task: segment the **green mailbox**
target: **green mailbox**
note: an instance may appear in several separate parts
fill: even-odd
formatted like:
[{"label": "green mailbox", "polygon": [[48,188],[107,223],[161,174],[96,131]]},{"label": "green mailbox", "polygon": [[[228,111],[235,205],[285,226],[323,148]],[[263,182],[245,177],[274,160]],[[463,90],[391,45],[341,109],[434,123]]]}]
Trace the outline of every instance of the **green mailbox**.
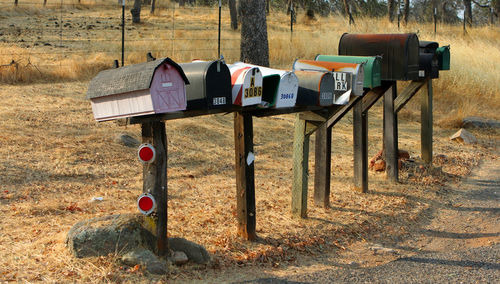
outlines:
[{"label": "green mailbox", "polygon": [[439,70],[450,70],[450,47],[449,45],[447,46],[438,47],[436,50],[436,54],[438,58]]},{"label": "green mailbox", "polygon": [[373,88],[377,87],[381,85],[381,57],[377,56],[372,57],[354,56],[347,56],[325,55],[317,55],[315,59],[317,61],[337,62],[348,63],[353,63],[360,64],[364,63],[364,75],[363,88]]}]

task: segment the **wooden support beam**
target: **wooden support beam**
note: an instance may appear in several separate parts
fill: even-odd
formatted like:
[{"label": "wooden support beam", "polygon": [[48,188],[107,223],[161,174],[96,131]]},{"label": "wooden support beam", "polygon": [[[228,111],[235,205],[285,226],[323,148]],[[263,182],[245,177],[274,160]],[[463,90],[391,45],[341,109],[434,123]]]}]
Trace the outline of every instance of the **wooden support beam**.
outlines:
[{"label": "wooden support beam", "polygon": [[394,108],[394,101],[397,96],[397,83],[393,81],[390,92],[385,92],[384,97],[384,108],[383,112],[384,120],[384,133],[383,138],[384,150],[386,165],[386,170],[387,178],[392,182],[398,182],[398,142],[397,115]]},{"label": "wooden support beam", "polygon": [[421,107],[421,155],[424,162],[428,164],[432,164],[433,146],[433,97],[432,80],[428,78],[427,85],[427,92],[422,92]]},{"label": "wooden support beam", "polygon": [[384,81],[383,81],[382,85],[373,89],[372,89],[366,93],[363,97],[363,103],[362,101],[363,107],[363,112],[367,112],[378,100],[391,86],[390,82]]},{"label": "wooden support beam", "polygon": [[143,173],[144,177],[143,190],[152,194],[156,201],[156,213],[154,217],[154,223],[152,227],[157,227],[154,234],[156,237],[156,253],[160,256],[164,256],[168,253],[167,226],[167,202],[168,198],[167,181],[167,138],[166,134],[165,123],[157,121],[150,124],[143,124],[142,132],[143,134],[143,141],[150,141],[150,134],[152,131],[152,141],[156,151],[156,156],[155,161],[148,166],[144,166]]},{"label": "wooden support beam", "polygon": [[360,103],[354,106],[353,113],[353,130],[354,164],[354,189],[365,194],[368,190],[368,115],[367,111],[363,111],[364,105]]},{"label": "wooden support beam", "polygon": [[332,131],[332,127],[327,127],[327,124],[323,124],[316,129],[315,152],[315,164],[314,187],[314,199],[315,205],[325,208],[329,207],[330,184],[331,170],[331,151]]},{"label": "wooden support beam", "polygon": [[239,236],[247,240],[256,240],[256,219],[255,194],[254,171],[253,135],[253,128],[252,115],[248,113],[234,112],[235,158],[236,184],[237,214],[238,227],[237,230]]},{"label": "wooden support beam", "polygon": [[399,94],[395,100],[394,104],[395,106],[395,111],[396,113],[400,111],[413,97],[421,88],[423,86],[428,82],[426,81],[431,79],[425,79],[427,80],[415,81],[411,81],[411,83]]},{"label": "wooden support beam", "polygon": [[355,105],[362,100],[362,97],[355,97],[350,100],[348,104],[341,106],[340,107],[337,111],[331,114],[331,115],[325,123],[326,123],[327,127],[331,127],[333,126],[345,116],[352,108]]},{"label": "wooden support beam", "polygon": [[309,140],[310,135],[307,131],[307,127],[308,123],[300,118],[299,114],[296,114],[295,123],[295,129],[293,147],[293,174],[292,197],[292,216],[302,218],[307,218],[307,197],[308,175]]}]

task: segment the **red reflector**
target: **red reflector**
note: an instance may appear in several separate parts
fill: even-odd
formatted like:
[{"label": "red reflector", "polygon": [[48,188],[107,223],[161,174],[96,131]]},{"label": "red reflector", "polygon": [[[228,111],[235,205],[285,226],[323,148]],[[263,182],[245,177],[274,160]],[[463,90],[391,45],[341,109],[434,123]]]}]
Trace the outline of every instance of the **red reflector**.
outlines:
[{"label": "red reflector", "polygon": [[153,157],[153,151],[152,149],[148,147],[145,147],[141,149],[139,153],[140,158],[144,161],[148,161],[152,159]]},{"label": "red reflector", "polygon": [[137,205],[140,212],[146,215],[150,214],[155,210],[156,204],[154,197],[150,194],[149,193],[145,193],[140,196],[139,197],[137,201]]},{"label": "red reflector", "polygon": [[139,160],[143,163],[150,163],[154,162],[156,153],[155,154],[155,149],[153,145],[146,143],[140,146],[138,150],[138,156]]}]

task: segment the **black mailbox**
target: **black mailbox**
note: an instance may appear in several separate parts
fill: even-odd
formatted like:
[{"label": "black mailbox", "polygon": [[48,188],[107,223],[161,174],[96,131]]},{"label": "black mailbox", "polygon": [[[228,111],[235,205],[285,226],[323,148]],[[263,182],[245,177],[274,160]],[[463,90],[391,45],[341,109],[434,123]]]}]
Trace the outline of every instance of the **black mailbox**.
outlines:
[{"label": "black mailbox", "polygon": [[295,71],[299,84],[296,105],[303,106],[329,106],[333,104],[335,85],[334,77],[331,72],[305,71]]},{"label": "black mailbox", "polygon": [[219,108],[224,108],[232,106],[231,79],[231,75],[229,69],[225,63],[219,59],[215,61],[196,61],[189,63],[183,63],[179,64],[182,68],[190,83],[189,87],[186,87],[187,105],[186,110],[199,110]]},{"label": "black mailbox", "polygon": [[401,34],[352,34],[344,33],[339,42],[339,55],[364,56],[382,56],[381,77],[382,80],[397,81],[417,80],[419,77],[419,42],[418,37],[415,33]]},{"label": "black mailbox", "polygon": [[439,76],[439,70],[438,59],[435,53],[420,53],[419,58],[419,77],[422,78],[438,78]]},{"label": "black mailbox", "polygon": [[429,41],[419,41],[419,45],[420,53],[435,53],[439,45],[437,42]]}]

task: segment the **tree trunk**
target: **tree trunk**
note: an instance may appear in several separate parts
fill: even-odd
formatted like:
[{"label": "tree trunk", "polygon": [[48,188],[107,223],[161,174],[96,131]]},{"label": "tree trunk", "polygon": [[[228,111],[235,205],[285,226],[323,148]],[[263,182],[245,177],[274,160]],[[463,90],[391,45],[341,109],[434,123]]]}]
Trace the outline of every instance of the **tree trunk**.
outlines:
[{"label": "tree trunk", "polygon": [[396,4],[395,0],[387,0],[388,4],[388,13],[389,21],[392,22],[393,22],[395,18]]},{"label": "tree trunk", "polygon": [[140,23],[141,4],[142,1],[140,0],[134,0],[134,6],[130,11],[132,15],[132,22],[135,23]]},{"label": "tree trunk", "polygon": [[472,17],[472,11],[471,0],[464,0],[464,16],[466,23],[469,27],[472,27],[473,18]]},{"label": "tree trunk", "polygon": [[185,0],[179,0],[178,3],[179,3],[179,7],[184,7],[185,5]]},{"label": "tree trunk", "polygon": [[500,25],[500,0],[495,0],[494,9],[494,18],[495,18],[498,25]]},{"label": "tree trunk", "polygon": [[155,8],[156,0],[152,0],[151,5],[151,9],[150,14],[154,14],[155,10]]},{"label": "tree trunk", "polygon": [[404,0],[404,5],[403,18],[405,25],[408,23],[409,17],[410,4],[410,0]]},{"label": "tree trunk", "polygon": [[228,2],[229,6],[231,22],[231,29],[236,30],[238,29],[238,14],[236,6],[236,0],[229,0]]},{"label": "tree trunk", "polygon": [[350,16],[349,1],[350,0],[343,0],[344,9],[345,13],[345,14],[348,18]]},{"label": "tree trunk", "polygon": [[18,0],[15,0],[14,2],[15,6],[18,6]]},{"label": "tree trunk", "polygon": [[270,0],[266,0],[266,13],[269,14],[270,12]]},{"label": "tree trunk", "polygon": [[269,66],[269,53],[265,4],[265,0],[240,0],[241,18],[241,42],[240,51],[241,49],[240,61],[265,66]]}]

